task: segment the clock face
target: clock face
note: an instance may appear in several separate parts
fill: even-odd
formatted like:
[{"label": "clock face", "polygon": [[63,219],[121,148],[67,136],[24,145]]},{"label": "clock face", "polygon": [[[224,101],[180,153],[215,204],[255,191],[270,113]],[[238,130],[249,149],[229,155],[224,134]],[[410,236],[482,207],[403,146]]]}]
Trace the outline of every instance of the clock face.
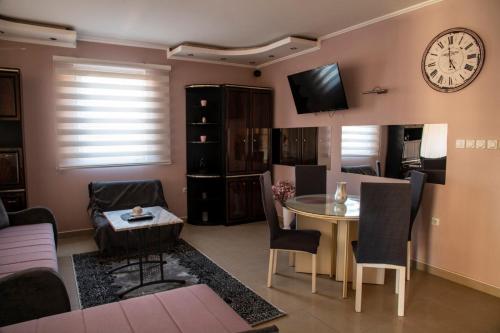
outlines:
[{"label": "clock face", "polygon": [[436,36],[427,47],[423,55],[421,67],[425,81],[434,89],[443,92],[453,92],[464,88],[474,80],[481,70],[484,60],[484,46],[479,36],[471,30],[462,28],[454,28],[445,31]]}]

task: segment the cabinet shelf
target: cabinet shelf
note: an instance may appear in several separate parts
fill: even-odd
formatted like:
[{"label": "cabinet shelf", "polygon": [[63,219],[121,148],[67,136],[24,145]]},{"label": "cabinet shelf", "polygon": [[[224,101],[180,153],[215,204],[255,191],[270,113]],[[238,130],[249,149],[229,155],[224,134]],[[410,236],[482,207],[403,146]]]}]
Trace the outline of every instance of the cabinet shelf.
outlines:
[{"label": "cabinet shelf", "polygon": [[190,123],[189,124],[189,125],[196,126],[205,126],[212,125],[210,126],[217,125],[218,125],[218,123],[210,122],[205,123],[201,122],[192,122]]},{"label": "cabinet shelf", "polygon": [[218,141],[207,141],[203,142],[199,141],[189,141],[190,144],[217,144],[220,142]]}]

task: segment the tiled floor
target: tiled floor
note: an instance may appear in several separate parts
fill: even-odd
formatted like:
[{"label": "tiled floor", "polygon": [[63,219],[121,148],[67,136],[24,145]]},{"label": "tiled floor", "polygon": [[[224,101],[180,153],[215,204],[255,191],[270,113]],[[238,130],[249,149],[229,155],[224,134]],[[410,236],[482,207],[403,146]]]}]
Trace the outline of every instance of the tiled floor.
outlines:
[{"label": "tiled floor", "polygon": [[[354,293],[351,289],[347,300],[341,299],[341,284],[321,275],[318,280],[318,294],[310,294],[310,276],[305,274],[297,274],[287,265],[288,261],[285,253],[279,257],[278,274],[274,277],[273,288],[266,288],[266,278],[268,263],[268,232],[266,223],[254,223],[245,225],[226,227],[222,226],[210,227],[199,227],[186,224],[181,236],[187,241],[260,295],[287,313],[288,315],[272,322],[279,327],[281,332],[406,332],[446,332],[455,332],[500,333],[500,299],[419,271],[412,271],[412,278],[407,285],[406,308],[406,317],[397,317],[397,298],[394,292],[394,278],[392,272],[387,274],[386,284],[382,286],[365,285],[363,289],[363,313],[354,313]],[[79,306],[70,254],[97,250],[90,235],[61,239],[58,251],[62,275],[68,286],[73,307]]]}]

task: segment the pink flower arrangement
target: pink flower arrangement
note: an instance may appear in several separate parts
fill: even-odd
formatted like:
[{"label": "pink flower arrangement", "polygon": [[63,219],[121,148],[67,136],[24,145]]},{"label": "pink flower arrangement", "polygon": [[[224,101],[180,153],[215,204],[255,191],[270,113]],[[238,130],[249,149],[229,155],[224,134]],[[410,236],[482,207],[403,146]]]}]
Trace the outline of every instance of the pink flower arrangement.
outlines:
[{"label": "pink flower arrangement", "polygon": [[273,196],[275,200],[279,201],[282,206],[285,202],[290,198],[294,197],[295,193],[295,187],[292,181],[280,181],[278,182],[272,186]]}]

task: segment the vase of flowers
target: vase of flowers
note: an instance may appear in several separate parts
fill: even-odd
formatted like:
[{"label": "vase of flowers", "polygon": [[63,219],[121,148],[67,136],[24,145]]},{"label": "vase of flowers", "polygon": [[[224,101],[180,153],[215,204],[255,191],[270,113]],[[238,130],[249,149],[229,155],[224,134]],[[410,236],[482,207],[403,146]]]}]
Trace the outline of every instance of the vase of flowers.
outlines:
[{"label": "vase of flowers", "polygon": [[280,181],[272,186],[273,195],[274,199],[278,201],[281,205],[283,210],[283,223],[284,229],[290,229],[290,224],[292,223],[295,214],[290,211],[286,208],[285,203],[289,199],[295,196],[295,187],[292,181]]}]

